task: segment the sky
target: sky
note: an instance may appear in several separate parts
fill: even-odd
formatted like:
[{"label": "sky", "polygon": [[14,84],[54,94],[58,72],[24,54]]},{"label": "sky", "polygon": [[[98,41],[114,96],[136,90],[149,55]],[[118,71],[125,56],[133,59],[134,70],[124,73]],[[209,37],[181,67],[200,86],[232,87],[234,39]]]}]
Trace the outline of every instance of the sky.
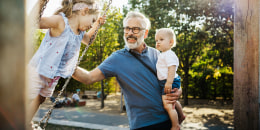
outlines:
[{"label": "sky", "polygon": [[[53,14],[61,5],[61,1],[63,0],[49,0],[49,1],[45,10],[44,11],[43,16],[49,16],[53,15]],[[127,5],[128,1],[129,0],[112,0],[112,6],[119,7],[117,8],[121,8],[124,6],[122,5]],[[26,11],[28,15],[34,5],[36,4],[38,0],[27,0],[27,4],[26,2],[27,7],[26,7],[27,9]],[[104,0],[108,2],[110,0]],[[102,8],[102,5],[101,6]]]}]

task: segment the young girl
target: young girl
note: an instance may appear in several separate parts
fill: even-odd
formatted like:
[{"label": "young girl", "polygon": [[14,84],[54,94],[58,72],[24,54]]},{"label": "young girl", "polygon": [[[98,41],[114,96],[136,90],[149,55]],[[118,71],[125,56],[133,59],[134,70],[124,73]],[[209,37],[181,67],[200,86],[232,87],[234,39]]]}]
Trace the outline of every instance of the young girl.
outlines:
[{"label": "young girl", "polygon": [[[156,65],[157,71],[157,76],[159,80],[160,86],[162,89],[162,96],[164,107],[168,113],[172,123],[172,130],[179,130],[180,128],[179,123],[180,125],[185,118],[183,114],[181,105],[178,101],[174,104],[168,104],[165,102],[165,98],[166,98],[165,94],[170,93],[173,91],[171,90],[175,88],[179,89],[180,87],[180,77],[176,72],[179,65],[179,61],[177,55],[170,49],[176,45],[176,37],[172,29],[166,28],[162,28],[158,30],[157,30],[155,35],[156,47],[159,51],[161,51],[160,55],[158,56],[158,60]],[[175,107],[176,105],[176,109],[175,111]]]},{"label": "young girl", "polygon": [[[66,78],[71,76],[73,74],[78,60],[81,43],[88,44],[92,35],[93,35],[96,29],[99,24],[103,25],[105,21],[105,17],[98,18],[99,14],[99,10],[97,5],[94,0],[62,0],[62,8],[57,11],[53,16],[49,17],[42,17],[39,24],[41,29],[48,29],[48,30],[39,48],[31,60],[28,66],[29,72],[29,98],[31,99],[29,111],[29,119],[31,120],[35,113],[38,109],[41,103],[43,103],[46,97],[50,97],[52,94],[57,84],[60,77]],[[84,31],[89,30],[88,33]]]}]

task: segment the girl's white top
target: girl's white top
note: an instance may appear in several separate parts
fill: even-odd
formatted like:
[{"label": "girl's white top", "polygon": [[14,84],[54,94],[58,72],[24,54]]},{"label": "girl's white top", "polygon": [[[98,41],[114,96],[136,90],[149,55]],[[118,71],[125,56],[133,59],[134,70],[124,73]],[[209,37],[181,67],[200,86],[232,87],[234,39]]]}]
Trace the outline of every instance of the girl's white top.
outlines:
[{"label": "girl's white top", "polygon": [[59,76],[65,78],[70,77],[73,73],[76,67],[76,66],[78,59],[80,50],[81,42],[84,36],[85,31],[81,31],[79,35],[76,35],[69,26],[68,19],[66,18],[64,13],[59,13],[61,14],[63,18],[65,23],[65,28],[61,35],[57,37],[51,37],[50,34],[50,30],[48,30],[39,48],[29,63],[30,67],[35,67],[37,71],[39,74],[52,79],[57,76]]},{"label": "girl's white top", "polygon": [[163,52],[159,54],[158,59],[156,66],[157,72],[157,76],[159,80],[163,80],[167,79],[168,75],[168,67],[174,65],[176,65],[175,75],[175,79],[178,75],[176,72],[178,68],[179,64],[179,60],[177,56],[172,50],[168,50],[168,51]]}]

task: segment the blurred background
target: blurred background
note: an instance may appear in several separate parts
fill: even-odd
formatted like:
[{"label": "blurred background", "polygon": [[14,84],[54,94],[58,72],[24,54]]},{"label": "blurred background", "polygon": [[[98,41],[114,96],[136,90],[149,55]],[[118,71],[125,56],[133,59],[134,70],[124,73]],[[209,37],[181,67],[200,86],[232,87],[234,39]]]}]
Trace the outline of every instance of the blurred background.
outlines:
[{"label": "blurred background", "polygon": [[[151,27],[148,38],[144,40],[150,47],[155,47],[155,42],[154,37],[156,29],[163,28],[161,27],[174,29],[177,37],[177,46],[171,49],[178,55],[180,62],[178,73],[182,78],[182,84],[184,105],[188,105],[189,98],[202,99],[211,99],[215,100],[219,99],[224,101],[229,100],[233,100],[233,48],[234,42],[233,38],[234,28],[234,0],[174,0],[126,0],[122,1],[114,0],[107,14],[107,23],[100,29],[96,39],[89,49],[80,65],[82,67],[91,70],[96,67],[113,52],[124,47],[122,20],[127,13],[132,10],[137,10],[144,13],[151,20]],[[94,90],[99,91],[101,88],[101,83],[96,83],[92,85],[85,85],[73,80],[71,80],[65,92],[72,92],[77,89],[86,90]],[[103,81],[102,85],[104,86],[105,93],[120,91],[120,90],[114,77]],[[61,0],[56,0],[54,1],[50,1],[45,9],[44,16],[49,16],[59,7]],[[36,51],[40,44],[45,34],[45,30],[37,30],[35,37],[37,42],[34,45],[34,51]],[[61,80],[56,90],[60,90],[64,80]],[[102,0],[104,10],[108,2],[106,1]],[[82,45],[82,52],[85,47],[86,46]]]}]

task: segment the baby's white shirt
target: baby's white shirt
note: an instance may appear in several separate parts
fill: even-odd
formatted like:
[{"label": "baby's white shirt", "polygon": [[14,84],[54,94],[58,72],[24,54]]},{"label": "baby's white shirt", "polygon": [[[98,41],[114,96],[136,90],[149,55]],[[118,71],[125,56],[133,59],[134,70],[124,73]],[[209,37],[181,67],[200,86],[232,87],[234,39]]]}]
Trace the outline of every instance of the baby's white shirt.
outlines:
[{"label": "baby's white shirt", "polygon": [[175,79],[178,75],[176,72],[178,68],[179,64],[179,60],[176,54],[172,50],[168,50],[168,51],[163,52],[159,54],[158,59],[156,66],[157,72],[157,76],[159,80],[163,80],[167,79],[168,75],[168,67],[174,65],[176,65],[175,75]]}]

